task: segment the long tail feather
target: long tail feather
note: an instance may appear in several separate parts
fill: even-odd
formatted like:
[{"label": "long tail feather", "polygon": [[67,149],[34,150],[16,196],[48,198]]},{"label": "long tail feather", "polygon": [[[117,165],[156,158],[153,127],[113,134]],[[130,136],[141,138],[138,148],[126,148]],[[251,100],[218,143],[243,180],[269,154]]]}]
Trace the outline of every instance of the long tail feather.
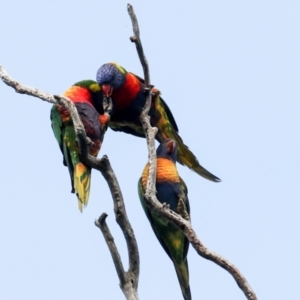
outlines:
[{"label": "long tail feather", "polygon": [[78,198],[78,206],[81,213],[83,209],[86,205],[87,207],[89,197],[90,189],[91,173],[91,169],[87,167],[83,164],[79,162],[75,165],[74,174],[74,187],[76,194]]},{"label": "long tail feather", "polygon": [[217,177],[208,171],[203,167],[200,164],[198,160],[195,156],[183,142],[181,138],[178,133],[173,131],[172,134],[178,144],[178,159],[177,157],[178,162],[188,167],[194,171],[201,176],[211,181],[215,182],[219,182],[222,180]]},{"label": "long tail feather", "polygon": [[201,166],[199,162],[195,156],[183,142],[181,138],[178,133],[178,128],[174,118],[169,108],[159,95],[159,91],[155,98],[154,103],[156,103],[155,109],[160,115],[159,121],[155,119],[156,115],[151,116],[152,120],[152,125],[158,127],[158,132],[156,136],[160,143],[169,138],[175,139],[178,145],[178,154],[177,161],[182,164],[188,167],[194,171],[201,176],[205,178],[214,182],[220,182],[221,180]]},{"label": "long tail feather", "polygon": [[177,132],[173,135],[175,135],[176,142],[178,143],[178,162],[188,167],[194,171],[201,176],[209,180],[216,182],[220,182],[222,180],[221,179],[211,173],[201,166],[197,158],[188,147],[183,142],[181,138]]},{"label": "long tail feather", "polygon": [[186,261],[180,264],[176,264],[174,261],[174,265],[177,275],[179,281],[183,296],[185,300],[191,300],[192,298],[189,283],[189,273],[187,260],[184,260]]}]

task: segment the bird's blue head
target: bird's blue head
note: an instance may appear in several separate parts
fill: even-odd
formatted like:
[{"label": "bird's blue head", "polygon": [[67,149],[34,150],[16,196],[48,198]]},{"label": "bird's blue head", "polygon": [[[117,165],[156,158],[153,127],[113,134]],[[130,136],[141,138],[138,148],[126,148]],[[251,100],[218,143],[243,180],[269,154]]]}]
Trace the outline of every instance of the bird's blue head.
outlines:
[{"label": "bird's blue head", "polygon": [[172,139],[168,139],[164,141],[158,146],[158,147],[156,151],[157,157],[162,158],[167,158],[171,160],[175,163],[176,163],[177,158],[177,154],[178,150],[177,147],[177,143]]},{"label": "bird's blue head", "polygon": [[126,79],[126,75],[127,73],[125,69],[115,63],[108,63],[103,65],[98,69],[96,77],[97,82],[101,87],[104,95],[108,97],[112,94],[113,90],[116,90],[120,88],[124,85]]}]

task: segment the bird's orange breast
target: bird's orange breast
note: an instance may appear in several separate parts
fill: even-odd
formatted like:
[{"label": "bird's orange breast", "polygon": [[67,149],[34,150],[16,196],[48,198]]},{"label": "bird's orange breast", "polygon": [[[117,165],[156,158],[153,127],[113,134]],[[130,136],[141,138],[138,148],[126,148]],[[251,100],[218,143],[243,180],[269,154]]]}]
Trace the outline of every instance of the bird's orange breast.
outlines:
[{"label": "bird's orange breast", "polygon": [[[179,183],[180,179],[175,163],[169,159],[165,158],[157,158],[157,168],[156,179],[157,183],[169,181]],[[146,188],[147,181],[149,169],[149,162],[145,167],[142,174],[142,186],[145,191]]]}]

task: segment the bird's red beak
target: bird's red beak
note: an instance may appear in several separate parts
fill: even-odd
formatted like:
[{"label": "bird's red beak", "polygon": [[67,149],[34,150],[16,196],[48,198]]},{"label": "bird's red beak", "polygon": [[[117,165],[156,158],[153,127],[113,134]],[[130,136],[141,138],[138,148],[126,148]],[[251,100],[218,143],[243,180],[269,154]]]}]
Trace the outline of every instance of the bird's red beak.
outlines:
[{"label": "bird's red beak", "polygon": [[168,153],[170,153],[174,152],[176,145],[175,141],[172,140],[167,143],[167,147]]},{"label": "bird's red beak", "polygon": [[113,90],[112,86],[111,86],[107,84],[103,84],[102,87],[103,94],[107,97],[110,97],[113,91]]}]

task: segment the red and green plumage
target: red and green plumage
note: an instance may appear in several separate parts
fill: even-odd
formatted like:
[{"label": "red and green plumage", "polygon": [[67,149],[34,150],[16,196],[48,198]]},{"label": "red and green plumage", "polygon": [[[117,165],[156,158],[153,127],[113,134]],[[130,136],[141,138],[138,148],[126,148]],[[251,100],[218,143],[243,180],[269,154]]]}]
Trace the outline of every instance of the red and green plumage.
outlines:
[{"label": "red and green plumage", "polygon": [[[79,210],[82,211],[83,207],[87,205],[90,191],[91,169],[83,164],[80,160],[79,150],[76,140],[76,136],[72,120],[68,111],[62,105],[53,105],[51,112],[51,123],[53,131],[60,148],[63,155],[63,164],[68,167],[71,179],[72,188],[72,192],[77,194]],[[66,91],[63,95],[67,97],[74,102],[81,120],[84,126],[87,136],[91,139],[92,143],[89,148],[89,151],[91,155],[96,157],[100,150],[109,117],[106,113],[100,116],[93,105],[93,103],[103,97],[100,86],[95,81],[89,80],[84,80],[75,84]]]},{"label": "red and green plumage", "polygon": [[[102,88],[103,92],[106,96],[111,96],[114,107],[109,124],[110,128],[116,131],[120,131],[140,137],[145,137],[144,132],[139,118],[146,101],[146,97],[144,80],[136,75],[128,72],[122,67],[114,63],[108,63],[100,67],[97,73],[97,81]],[[151,107],[149,112],[151,125],[158,128],[158,132],[156,138],[160,143],[169,138],[175,139],[178,145],[178,154],[177,161],[193,170],[200,175],[209,180],[216,182],[221,180],[202,167],[196,157],[184,143],[178,132],[178,128],[171,111],[165,101],[161,98],[159,90],[153,88],[151,91],[153,95]]]},{"label": "red and green plumage", "polygon": [[[189,284],[189,275],[187,257],[189,243],[182,231],[172,224],[168,222],[149,209],[144,199],[148,174],[149,166],[147,163],[138,184],[139,197],[143,208],[154,232],[161,245],[172,261],[174,265],[180,285],[184,299],[187,300],[191,300],[191,294]],[[161,203],[165,203],[169,205],[170,209],[183,216],[185,219],[189,220],[190,209],[186,185],[179,175],[176,167],[177,145],[174,140],[166,140],[157,148],[157,165],[156,182],[157,198]]]}]

